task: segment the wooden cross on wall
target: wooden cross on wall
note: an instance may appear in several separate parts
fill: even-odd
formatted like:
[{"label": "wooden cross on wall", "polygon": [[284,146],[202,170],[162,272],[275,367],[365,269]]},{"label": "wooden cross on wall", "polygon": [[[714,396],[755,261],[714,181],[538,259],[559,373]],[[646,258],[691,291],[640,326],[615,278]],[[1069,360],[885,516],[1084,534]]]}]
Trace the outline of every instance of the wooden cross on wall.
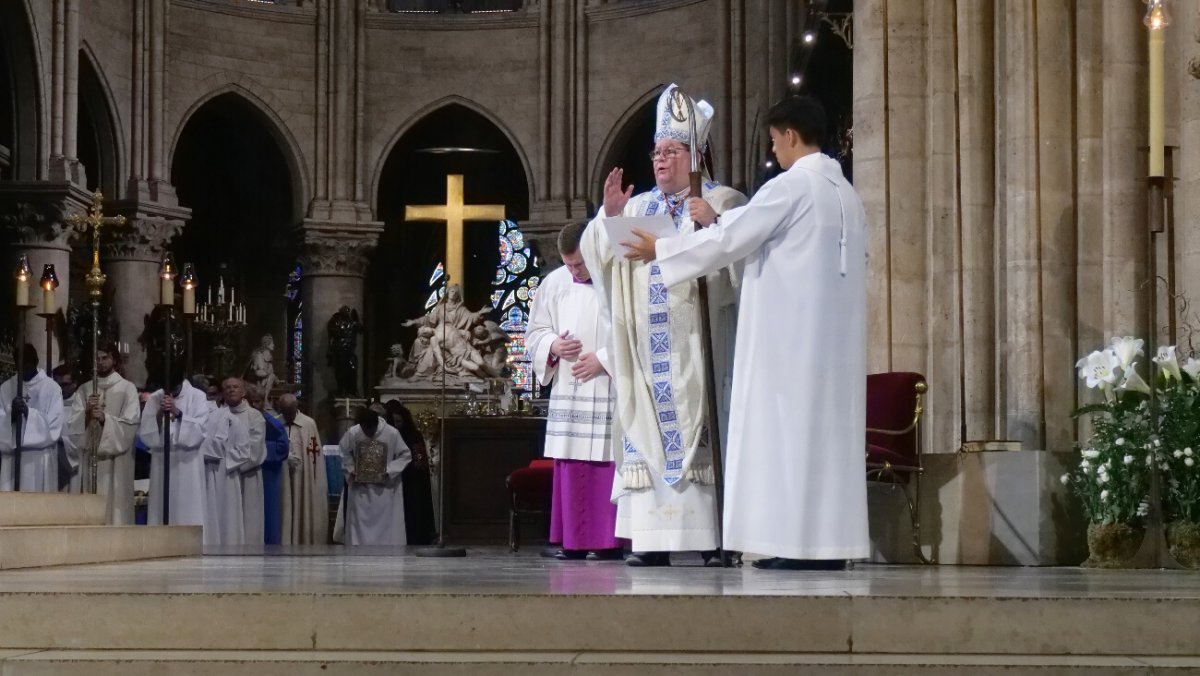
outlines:
[{"label": "wooden cross on wall", "polygon": [[405,220],[411,222],[446,222],[446,233],[445,270],[449,277],[448,283],[464,286],[464,223],[468,221],[499,221],[505,219],[505,205],[465,205],[463,195],[463,175],[451,174],[447,176],[447,199],[445,205],[426,205],[406,206]]}]

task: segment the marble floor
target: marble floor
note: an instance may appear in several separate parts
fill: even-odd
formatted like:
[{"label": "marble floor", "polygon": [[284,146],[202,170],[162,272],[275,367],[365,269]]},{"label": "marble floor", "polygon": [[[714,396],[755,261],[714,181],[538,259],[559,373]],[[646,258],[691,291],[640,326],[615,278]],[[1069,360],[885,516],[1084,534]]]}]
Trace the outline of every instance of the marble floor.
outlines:
[{"label": "marble floor", "polygon": [[620,562],[564,562],[538,557],[536,549],[511,554],[504,548],[470,548],[466,558],[420,558],[409,548],[270,547],[264,548],[208,550],[203,557],[9,571],[0,571],[0,594],[17,592],[162,593],[468,594],[857,597],[1040,599],[1200,599],[1200,573],[1183,571],[1107,571],[1076,568],[1027,568],[859,565],[844,572],[761,571],[753,568],[715,569],[701,567],[698,554],[681,555],[673,568],[633,569]]}]

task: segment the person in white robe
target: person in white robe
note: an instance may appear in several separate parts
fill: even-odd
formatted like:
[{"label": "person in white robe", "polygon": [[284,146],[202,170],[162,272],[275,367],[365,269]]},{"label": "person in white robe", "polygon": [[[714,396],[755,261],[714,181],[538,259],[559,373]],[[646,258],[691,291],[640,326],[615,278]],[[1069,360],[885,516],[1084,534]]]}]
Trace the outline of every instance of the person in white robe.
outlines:
[{"label": "person in white robe", "polygon": [[64,363],[57,366],[51,372],[51,377],[61,387],[64,409],[64,422],[63,433],[58,445],[58,491],[63,492],[77,493],[82,492],[81,459],[70,446],[68,437],[72,403],[78,385],[72,365]]},{"label": "person in white robe", "polygon": [[170,479],[169,513],[168,518],[171,525],[205,525],[205,539],[210,536],[205,517],[206,503],[205,480],[205,432],[209,409],[204,392],[198,390],[185,381],[177,380],[180,384],[172,389],[172,393],[165,395],[161,388],[148,397],[142,411],[137,436],[151,453],[150,488],[147,521],[150,525],[163,525],[164,485],[164,472],[167,468],[164,456],[163,422],[169,417],[171,450],[169,463]]},{"label": "person in white robe", "polygon": [[[670,565],[669,551],[709,551],[718,548],[717,512],[709,428],[698,284],[694,282],[668,290],[657,267],[613,256],[604,224],[605,217],[670,215],[681,234],[695,227],[683,204],[689,193],[690,146],[706,144],[713,111],[705,101],[692,102],[697,137],[693,138],[688,111],[675,109],[677,86],[672,84],[659,96],[652,159],[657,186],[651,191],[632,197],[632,187],[622,188],[623,171],[618,167],[607,176],[604,187],[604,206],[586,230],[580,247],[601,303],[602,327],[617,393],[611,433],[619,470],[614,489],[618,508],[617,535],[631,540],[634,554],[626,560],[631,565]],[[710,315],[718,386],[725,382],[732,332],[735,270],[726,270],[708,276]],[[746,203],[745,195],[707,180],[702,184],[702,195],[720,211]]]},{"label": "person in white robe", "polygon": [[245,397],[245,385],[241,379],[230,377],[222,383],[223,406],[209,414],[210,457],[220,456],[220,471],[212,476],[212,493],[220,498],[220,545],[264,545],[264,501],[261,467],[266,458],[265,425],[261,412],[251,407]]},{"label": "person in white robe", "polygon": [[289,447],[288,461],[283,473],[283,511],[282,544],[327,544],[329,537],[329,493],[325,461],[316,422],[299,410],[299,403],[294,394],[284,394],[279,397],[278,406],[286,428]]},{"label": "person in white robe", "polygon": [[[79,387],[70,400],[68,425],[65,437],[68,454],[73,467],[87,467],[90,453],[95,452],[97,458],[96,479],[96,493],[107,496],[107,523],[115,525],[132,525],[134,521],[134,466],[133,445],[140,417],[139,396],[136,387],[115,370],[120,357],[115,345],[110,344],[97,349],[96,360],[97,382],[88,381]],[[79,470],[77,477],[84,477],[88,470]]]},{"label": "person in white robe", "polygon": [[360,410],[357,424],[344,434],[339,444],[347,486],[344,514],[345,545],[406,545],[406,534],[401,473],[411,460],[411,453],[397,430],[382,420],[378,412],[368,408]]},{"label": "person in white robe", "polygon": [[531,306],[525,342],[538,383],[552,386],[543,455],[554,460],[554,472],[549,542],[562,546],[557,559],[619,558],[624,543],[615,536],[616,507],[610,502],[615,468],[610,431],[615,394],[607,369],[607,350],[600,333],[600,311],[596,294],[579,248],[585,224],[573,223],[561,229],[557,244],[564,265],[545,276]]},{"label": "person in white robe", "polygon": [[866,291],[866,219],[862,203],[835,160],[819,152],[827,127],[822,105],[810,97],[791,97],[775,105],[766,117],[776,157],[786,171],[766,183],[744,208],[728,211],[719,217],[701,200],[688,207],[698,222],[716,225],[686,237],[659,239],[641,232],[630,244],[631,255],[643,261],[656,260],[666,285],[675,286],[739,260],[745,261],[735,359],[724,520],[725,547],[770,556],[754,564],[767,569],[838,568],[869,553],[865,473]]},{"label": "person in white robe", "polygon": [[[29,492],[56,492],[58,488],[59,442],[61,438],[65,419],[62,391],[58,384],[38,368],[38,353],[32,345],[26,344],[24,348],[24,363],[18,375],[13,376],[0,385],[0,491],[13,491],[16,471],[15,449],[19,441],[21,448],[19,490]],[[24,380],[24,398],[17,398],[17,377]]]}]

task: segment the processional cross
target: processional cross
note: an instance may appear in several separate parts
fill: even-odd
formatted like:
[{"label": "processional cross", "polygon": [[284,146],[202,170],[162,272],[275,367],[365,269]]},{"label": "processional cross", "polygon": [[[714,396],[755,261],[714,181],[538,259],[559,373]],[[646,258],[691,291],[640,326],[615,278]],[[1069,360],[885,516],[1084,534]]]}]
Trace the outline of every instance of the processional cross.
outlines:
[{"label": "processional cross", "polygon": [[[102,210],[103,196],[99,190],[92,194],[92,203],[85,215],[73,214],[66,219],[69,224],[77,228],[85,235],[90,229],[92,237],[92,266],[84,279],[91,303],[93,352],[91,381],[94,395],[99,393],[97,366],[99,346],[99,306],[106,278],[100,267],[100,234],[103,226],[119,226],[127,224],[125,216],[105,217]],[[97,493],[98,448],[99,434],[92,433],[88,456],[88,466],[89,472],[87,486],[89,493]],[[92,424],[90,418],[86,424]]]},{"label": "processional cross", "polygon": [[497,221],[505,219],[505,205],[465,205],[463,195],[463,176],[458,174],[448,174],[447,179],[447,200],[445,205],[424,205],[406,206],[405,220],[416,222],[446,222],[446,236],[445,267],[450,282],[463,285],[464,245],[463,238],[464,222],[469,221]]}]

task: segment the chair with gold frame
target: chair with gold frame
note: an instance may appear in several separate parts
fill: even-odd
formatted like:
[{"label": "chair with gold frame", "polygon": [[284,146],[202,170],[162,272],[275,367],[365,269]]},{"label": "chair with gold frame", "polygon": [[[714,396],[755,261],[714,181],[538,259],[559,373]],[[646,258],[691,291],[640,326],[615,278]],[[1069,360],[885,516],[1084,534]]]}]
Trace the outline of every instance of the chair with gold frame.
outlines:
[{"label": "chair with gold frame", "polygon": [[920,523],[921,478],[923,473],[921,423],[925,394],[928,386],[923,375],[911,372],[890,372],[867,375],[867,437],[866,464],[868,481],[900,487],[904,496],[911,522],[913,551],[917,558],[925,564],[932,563],[921,550]]}]

